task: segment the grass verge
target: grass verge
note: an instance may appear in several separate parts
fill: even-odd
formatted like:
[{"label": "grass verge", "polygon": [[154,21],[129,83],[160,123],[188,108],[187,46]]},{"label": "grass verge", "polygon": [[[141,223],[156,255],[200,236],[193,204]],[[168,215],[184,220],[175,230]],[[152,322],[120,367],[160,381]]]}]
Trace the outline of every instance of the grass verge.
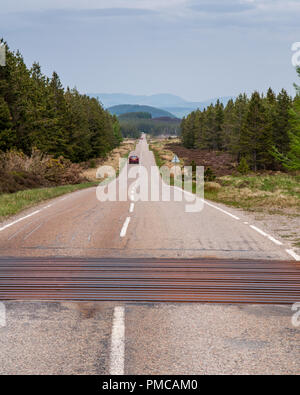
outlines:
[{"label": "grass verge", "polygon": [[83,189],[98,185],[98,183],[93,182],[81,183],[83,184],[67,185],[59,186],[55,187],[45,188],[30,189],[13,193],[0,195],[0,220],[2,220],[9,216],[14,215],[27,208],[29,208],[39,203],[47,200],[53,198],[72,192]]},{"label": "grass verge", "polygon": [[[293,216],[300,216],[300,174],[290,174],[277,172],[279,173],[267,174],[230,175],[219,177],[213,182],[205,181],[205,199],[250,211],[261,212],[265,211],[270,214],[287,214]],[[164,149],[164,141],[152,142],[150,148],[154,154],[157,166],[170,165],[170,163],[167,159],[172,158],[173,153]],[[174,182],[171,177],[171,186]],[[195,184],[193,188],[195,193]]]},{"label": "grass verge", "polygon": [[216,182],[209,182],[205,183],[205,197],[210,200],[251,211],[265,211],[271,214],[285,214],[288,210],[290,214],[300,215],[300,175],[293,175],[282,173],[277,174],[253,174],[242,176],[225,176],[216,179]]}]

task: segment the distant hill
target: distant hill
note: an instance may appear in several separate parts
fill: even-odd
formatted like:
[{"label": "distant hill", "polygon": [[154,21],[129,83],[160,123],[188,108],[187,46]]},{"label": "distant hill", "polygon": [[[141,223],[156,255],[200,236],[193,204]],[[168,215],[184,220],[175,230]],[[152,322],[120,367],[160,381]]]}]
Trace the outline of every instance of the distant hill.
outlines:
[{"label": "distant hill", "polygon": [[112,115],[116,115],[119,116],[123,114],[130,113],[150,113],[152,117],[153,118],[164,117],[175,118],[175,116],[171,113],[167,111],[159,109],[154,107],[141,105],[137,105],[123,104],[124,105],[120,105],[109,107],[108,110]]},{"label": "distant hill", "polygon": [[182,120],[178,118],[162,117],[157,117],[159,118],[154,118],[153,121],[156,122],[161,122],[159,121],[164,122],[181,123]]},{"label": "distant hill", "polygon": [[141,119],[152,119],[152,117],[151,113],[147,112],[128,112],[130,113],[125,113],[118,116],[119,120],[124,120]]},{"label": "distant hill", "polygon": [[[168,112],[177,117],[181,118],[198,108],[202,109],[208,106],[212,103],[215,104],[218,98],[214,98],[199,102],[192,102],[185,100],[178,96],[170,94],[158,94],[149,96],[143,95],[132,95],[120,93],[109,94],[103,93],[92,93],[94,94],[89,94],[89,96],[98,98],[105,108],[113,107],[124,104],[147,106],[158,108]],[[219,99],[225,106],[230,98],[234,97],[220,97]]]},{"label": "distant hill", "polygon": [[199,108],[202,110],[207,106],[201,105],[201,106],[193,107],[183,107],[185,108],[177,107],[168,107],[162,108],[166,111],[170,112],[176,116],[176,117],[181,118],[185,117],[192,112]]}]

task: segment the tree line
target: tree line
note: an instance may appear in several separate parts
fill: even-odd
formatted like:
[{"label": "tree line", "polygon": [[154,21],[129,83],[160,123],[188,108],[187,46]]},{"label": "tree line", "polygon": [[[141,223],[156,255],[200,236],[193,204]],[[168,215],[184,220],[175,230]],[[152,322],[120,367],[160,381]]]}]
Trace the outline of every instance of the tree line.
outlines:
[{"label": "tree line", "polygon": [[[202,111],[196,110],[183,119],[181,125],[181,136],[183,145],[187,148],[196,148],[206,150],[215,150],[228,152],[235,156],[238,161],[253,171],[264,170],[279,170],[283,166],[290,170],[300,170],[300,88],[296,86],[297,94],[295,98],[290,97],[284,89],[277,96],[270,87],[265,96],[256,91],[249,99],[246,94],[241,94],[234,100],[229,100],[225,107],[219,100],[215,105],[212,104]],[[300,67],[297,71],[300,78]]]},{"label": "tree line", "polygon": [[117,117],[104,110],[98,100],[79,93],[76,89],[64,88],[57,73],[53,72],[51,79],[44,75],[39,64],[35,63],[28,69],[20,52],[13,52],[6,45],[6,66],[0,67],[0,151],[6,152],[13,149],[18,150],[30,155],[34,147],[43,152],[57,157],[62,156],[74,162],[82,162],[94,158],[104,157],[107,153],[120,144],[122,137],[119,123]]},{"label": "tree line", "polygon": [[122,119],[120,115],[119,118],[122,134],[125,137],[129,137],[136,138],[142,133],[150,134],[154,136],[165,135],[178,135],[180,131],[180,122],[176,119],[161,119],[157,118],[151,119],[142,118],[130,119],[123,118]]}]

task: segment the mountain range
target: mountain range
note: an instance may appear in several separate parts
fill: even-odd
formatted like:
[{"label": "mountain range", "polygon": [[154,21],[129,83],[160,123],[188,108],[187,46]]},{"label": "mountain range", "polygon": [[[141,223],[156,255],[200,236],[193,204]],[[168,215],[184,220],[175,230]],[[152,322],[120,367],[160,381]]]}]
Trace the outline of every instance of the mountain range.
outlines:
[{"label": "mountain range", "polygon": [[[198,108],[203,109],[213,103],[214,105],[219,98],[215,98],[204,101],[194,102],[188,101],[178,96],[170,94],[157,94],[148,96],[146,95],[135,95],[120,93],[114,93],[110,94],[106,93],[90,93],[89,96],[98,98],[105,108],[113,107],[113,106],[129,104],[134,105],[144,105],[158,108],[169,112],[175,116],[181,118]],[[229,97],[220,97],[219,99],[224,105],[233,97],[227,96]]]}]

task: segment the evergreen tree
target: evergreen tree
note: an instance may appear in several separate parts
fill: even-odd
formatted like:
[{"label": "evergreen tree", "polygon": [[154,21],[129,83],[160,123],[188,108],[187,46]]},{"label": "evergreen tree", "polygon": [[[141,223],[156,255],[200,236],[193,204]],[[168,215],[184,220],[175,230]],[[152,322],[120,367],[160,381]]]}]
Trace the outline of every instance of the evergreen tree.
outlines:
[{"label": "evergreen tree", "polygon": [[292,100],[287,93],[283,88],[282,91],[278,94],[276,107],[274,127],[274,133],[273,138],[274,146],[282,152],[285,156],[289,150],[290,143],[289,132],[289,120],[290,116],[289,115],[292,104]]},{"label": "evergreen tree", "polygon": [[223,128],[222,141],[222,145],[223,149],[227,151],[231,151],[233,148],[234,143],[234,139],[236,120],[236,115],[234,109],[234,102],[231,98],[227,104],[224,110],[224,119]]},{"label": "evergreen tree", "polygon": [[222,137],[224,118],[224,107],[222,103],[218,100],[215,106],[215,123],[214,142],[214,149],[217,150],[221,150],[223,141]]},{"label": "evergreen tree", "polygon": [[63,156],[75,162],[85,161],[92,157],[100,157],[105,155],[112,149],[119,145],[122,139],[118,119],[107,112],[96,99],[92,99],[85,95],[81,95],[76,89],[65,91],[58,75],[55,71],[50,79],[43,75],[39,64],[35,63],[28,69],[20,52],[13,53],[6,44],[6,66],[0,68],[0,150],[6,151],[14,148],[20,150],[29,155],[35,147],[46,153],[52,154],[57,157]]},{"label": "evergreen tree", "polygon": [[206,132],[205,128],[206,116],[206,110],[204,109],[203,111],[197,110],[197,115],[198,123],[195,138],[195,146],[200,149],[205,149],[207,148],[206,141]]},{"label": "evergreen tree", "polygon": [[258,92],[254,92],[250,100],[248,110],[242,130],[240,141],[242,156],[246,157],[252,168],[255,172],[259,169],[266,168],[266,160],[265,153],[271,151],[271,141],[269,141],[269,133],[266,127],[266,115],[263,101]]},{"label": "evergreen tree", "polygon": [[231,141],[230,152],[235,155],[236,155],[237,159],[239,160],[241,156],[241,152],[240,141],[244,123],[245,122],[245,118],[247,114],[249,103],[249,101],[246,95],[247,94],[243,94],[239,95],[234,104],[234,116],[235,120],[234,124],[234,128]]},{"label": "evergreen tree", "polygon": [[195,144],[195,137],[193,123],[194,125],[195,112],[192,112],[187,119],[184,118],[182,122],[182,137],[183,145],[187,148],[194,148]]},{"label": "evergreen tree", "polygon": [[[193,112],[183,119],[181,127],[183,145],[188,148],[192,148],[227,151],[233,155],[240,164],[243,159],[243,168],[246,161],[253,170],[270,169],[277,170],[281,168],[281,163],[288,152],[289,160],[294,163],[298,145],[297,126],[299,122],[298,115],[298,102],[300,94],[299,88],[296,86],[298,94],[293,102],[284,89],[276,96],[271,87],[265,96],[255,92],[249,100],[245,94],[241,94],[235,100],[229,100],[225,108],[221,102],[217,101],[215,105],[212,104],[202,111],[198,110]],[[292,152],[294,152],[293,161],[291,158]],[[292,103],[294,109],[291,111]],[[287,161],[284,166],[287,167]]]},{"label": "evergreen tree", "polygon": [[206,142],[206,148],[210,150],[217,149],[216,138],[216,134],[215,136],[216,130],[216,123],[215,108],[212,103],[211,105],[207,107],[206,114],[205,130]]},{"label": "evergreen tree", "polygon": [[12,119],[10,113],[9,108],[3,97],[0,97],[0,150],[5,151],[6,151],[11,148],[16,144],[16,137],[12,129]]}]

